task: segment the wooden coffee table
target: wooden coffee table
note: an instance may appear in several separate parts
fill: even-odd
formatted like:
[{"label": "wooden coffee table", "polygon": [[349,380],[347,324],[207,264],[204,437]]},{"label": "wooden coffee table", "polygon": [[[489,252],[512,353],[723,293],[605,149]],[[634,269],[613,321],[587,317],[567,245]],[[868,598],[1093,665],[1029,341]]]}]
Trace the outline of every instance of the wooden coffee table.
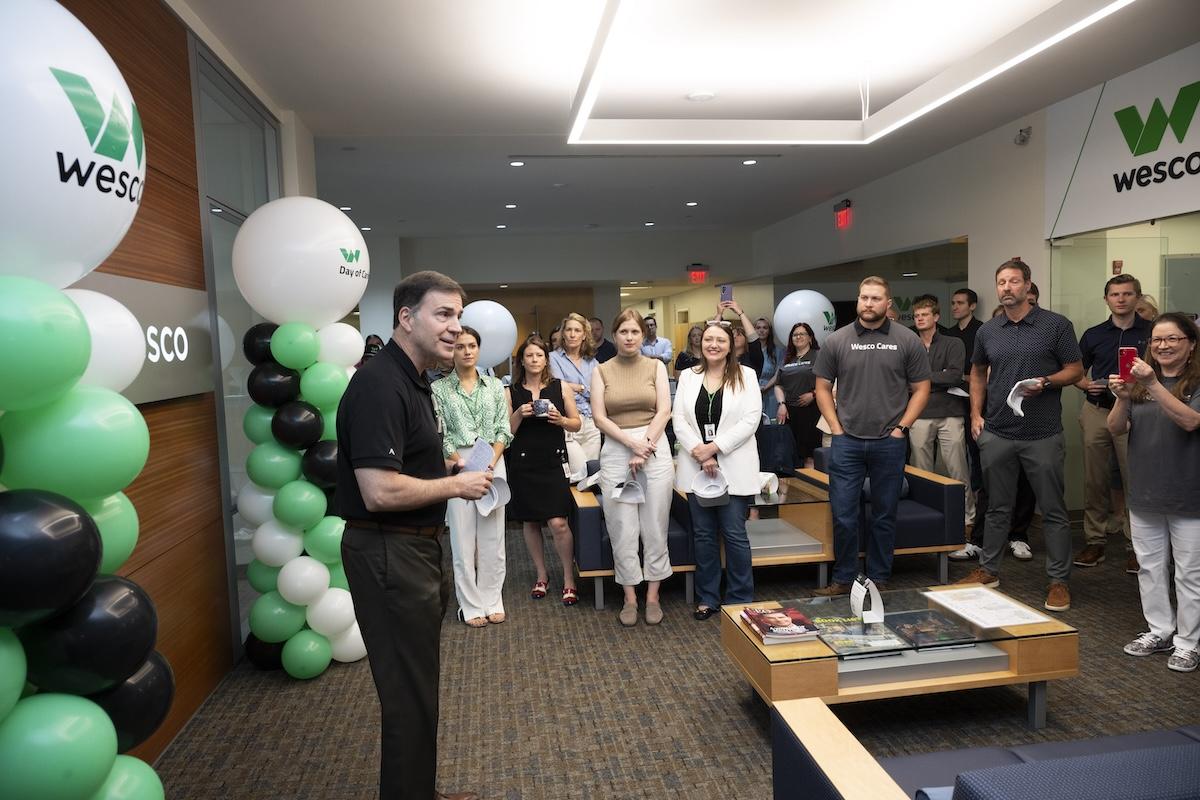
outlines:
[{"label": "wooden coffee table", "polygon": [[[929,600],[926,593],[961,588],[938,586],[922,590],[907,590],[882,593],[887,613],[934,608],[972,632],[977,650],[969,653],[964,647],[893,648],[895,655],[862,660],[841,658],[820,640],[765,646],[739,615],[745,606],[780,607],[779,601],[722,606],[721,637],[724,649],[765,702],[772,705],[781,700],[814,697],[830,704],[1016,684],[1028,684],[1028,721],[1033,729],[1045,726],[1047,680],[1078,676],[1078,630],[1031,608],[1025,607],[1045,620],[1003,628],[979,628]],[[818,614],[849,615],[849,601],[845,598],[804,598],[783,603],[797,606],[811,617],[810,609],[816,608]]]}]

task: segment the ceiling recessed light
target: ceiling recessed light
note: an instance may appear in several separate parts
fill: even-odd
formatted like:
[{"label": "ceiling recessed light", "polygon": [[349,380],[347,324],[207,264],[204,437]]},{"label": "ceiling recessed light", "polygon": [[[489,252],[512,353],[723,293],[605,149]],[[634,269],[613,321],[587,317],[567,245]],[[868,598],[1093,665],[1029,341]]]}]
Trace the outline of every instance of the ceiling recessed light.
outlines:
[{"label": "ceiling recessed light", "polygon": [[655,226],[655,222],[651,221],[646,221],[648,222],[644,222],[644,226],[649,227]]},{"label": "ceiling recessed light", "polygon": [[507,209],[515,209],[517,208],[517,204],[511,203],[505,205],[506,210]]},{"label": "ceiling recessed light", "polygon": [[211,212],[216,214],[223,213],[223,209],[216,207],[211,207]]},{"label": "ceiling recessed light", "polygon": [[370,231],[373,229],[369,226],[364,226],[359,228],[361,229],[359,230],[366,232]]},{"label": "ceiling recessed light", "polygon": [[902,277],[909,278],[918,276],[918,272],[910,272],[906,273],[902,273]]},{"label": "ceiling recessed light", "polygon": [[496,227],[496,229],[506,229],[508,225],[502,224],[498,224],[494,227]]},{"label": "ceiling recessed light", "polygon": [[698,205],[698,202],[694,201],[689,201],[684,204],[688,207],[694,207]]},{"label": "ceiling recessed light", "polygon": [[627,297],[632,296],[627,292],[621,292],[620,295],[622,297]]},{"label": "ceiling recessed light", "polygon": [[521,167],[525,166],[525,162],[518,160],[510,161],[510,166],[515,167]]},{"label": "ceiling recessed light", "polygon": [[570,184],[563,182],[552,183],[552,188],[558,189],[565,188]]},{"label": "ceiling recessed light", "polygon": [[706,102],[710,101],[716,97],[716,93],[710,90],[702,90],[694,90],[685,95],[686,99],[691,102]]},{"label": "ceiling recessed light", "polygon": [[640,282],[636,281],[630,281],[630,284],[632,285],[636,285]]},{"label": "ceiling recessed light", "polygon": [[750,166],[754,165],[758,163],[756,159],[747,159],[742,161],[742,165]]},{"label": "ceiling recessed light", "polygon": [[500,284],[498,288],[505,289],[509,287],[509,284]]},{"label": "ceiling recessed light", "polygon": [[340,210],[344,212],[350,211],[353,209],[349,206],[340,206],[339,209]]}]

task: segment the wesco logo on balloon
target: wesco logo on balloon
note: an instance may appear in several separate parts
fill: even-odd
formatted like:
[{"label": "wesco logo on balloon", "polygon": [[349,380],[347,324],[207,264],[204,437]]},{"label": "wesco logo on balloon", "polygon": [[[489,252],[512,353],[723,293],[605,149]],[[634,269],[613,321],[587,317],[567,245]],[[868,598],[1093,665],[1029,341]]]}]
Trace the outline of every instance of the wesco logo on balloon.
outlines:
[{"label": "wesco logo on balloon", "polygon": [[[136,165],[141,168],[144,152],[144,137],[139,113],[135,104],[131,104],[131,114],[127,114],[119,98],[114,94],[108,115],[88,80],[80,75],[51,67],[50,69],[75,111],[88,142],[96,155],[124,163],[131,141],[134,149]],[[68,167],[66,157],[62,151],[57,151],[60,183],[67,184],[73,179],[80,188],[90,184],[98,191],[139,205],[142,180],[138,175],[126,170],[119,171],[110,164],[97,165],[96,161],[90,159],[85,168],[77,157]]]},{"label": "wesco logo on balloon", "polygon": [[163,326],[161,329],[155,326],[146,327],[147,359],[153,363],[158,363],[160,359],[168,363],[177,360],[181,362],[187,358],[189,350],[187,335],[182,327],[175,327]]}]

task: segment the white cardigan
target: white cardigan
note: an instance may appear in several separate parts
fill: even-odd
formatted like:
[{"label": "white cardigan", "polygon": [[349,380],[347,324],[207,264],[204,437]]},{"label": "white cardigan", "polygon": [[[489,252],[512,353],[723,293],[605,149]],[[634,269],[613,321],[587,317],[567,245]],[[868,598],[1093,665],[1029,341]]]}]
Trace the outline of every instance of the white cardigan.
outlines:
[{"label": "white cardigan", "polygon": [[[727,385],[723,392],[721,413],[714,440],[718,448],[717,461],[733,495],[753,495],[759,493],[759,458],[755,435],[761,421],[762,411],[762,396],[755,371],[745,366],[741,366],[743,386],[740,392]],[[675,487],[681,491],[690,493],[692,481],[701,468],[691,454],[692,449],[704,442],[695,413],[695,406],[705,376],[689,368],[679,373],[672,414],[674,432],[680,447],[676,460]]]}]

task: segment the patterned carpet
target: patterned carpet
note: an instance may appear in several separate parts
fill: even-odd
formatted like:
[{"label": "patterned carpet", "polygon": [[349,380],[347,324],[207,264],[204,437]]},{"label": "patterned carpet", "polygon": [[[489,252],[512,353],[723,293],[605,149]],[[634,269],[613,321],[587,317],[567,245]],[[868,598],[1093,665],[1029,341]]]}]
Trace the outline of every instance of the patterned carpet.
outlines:
[{"label": "patterned carpet", "polygon": [[[562,581],[552,574],[550,598],[533,602],[526,593],[534,578],[518,529],[508,531],[507,623],[476,630],[455,622],[453,605],[444,628],[439,774],[442,787],[477,790],[486,798],[770,798],[771,759],[767,711],[720,649],[717,618],[696,623],[684,603],[682,578],[671,579],[663,590],[664,624],[624,629],[617,625],[619,591],[608,581],[606,611],[594,611],[588,584],[577,607],[564,609],[555,599]],[[1143,628],[1135,578],[1124,573],[1124,556],[1118,543],[1102,566],[1073,573],[1073,608],[1061,617],[1081,631],[1081,677],[1050,683],[1048,727],[1035,733],[1025,726],[1025,687],[1009,687],[834,706],[835,711],[873,755],[884,756],[983,745],[1007,745],[1127,733],[1200,722],[1200,675],[1168,672],[1165,656],[1138,659],[1123,655],[1120,648]],[[335,666],[314,681],[296,682],[282,673],[262,673],[243,662],[228,677],[156,764],[170,798],[376,798],[379,711],[366,661]],[[1033,537],[1034,561],[1005,560],[1001,588],[1024,602],[1040,607],[1045,585],[1040,537]],[[755,571],[759,599],[782,599],[807,594],[816,584],[816,568],[769,568]],[[897,558],[893,588],[918,587],[935,581],[936,564],[932,556]],[[952,565],[952,579],[967,572],[966,566]]]}]

